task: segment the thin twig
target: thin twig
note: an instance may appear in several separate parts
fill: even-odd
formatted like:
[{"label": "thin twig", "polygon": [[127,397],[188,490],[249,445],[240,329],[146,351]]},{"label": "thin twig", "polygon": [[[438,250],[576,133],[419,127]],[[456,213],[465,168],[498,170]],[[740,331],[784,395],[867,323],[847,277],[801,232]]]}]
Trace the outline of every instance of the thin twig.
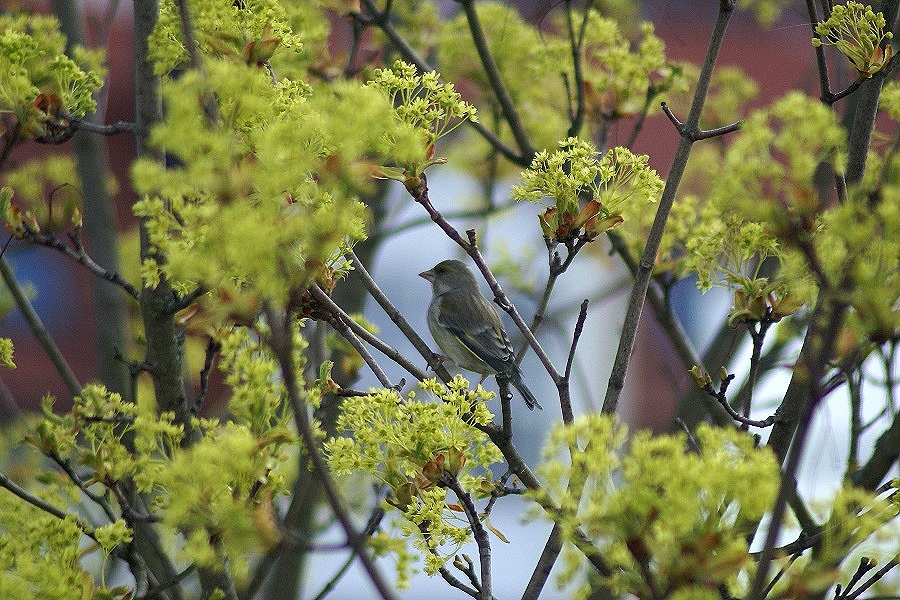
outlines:
[{"label": "thin twig", "polygon": [[[343,576],[349,568],[355,558],[355,554],[350,554],[334,575],[322,588],[319,593],[313,596],[312,600],[322,600],[332,592],[338,582]],[[384,509],[379,504],[370,516],[363,534],[369,537],[376,531],[385,513]],[[316,547],[308,547],[309,550],[317,550],[322,551],[322,546]],[[346,544],[340,544],[338,549],[342,549],[346,548]],[[249,598],[253,596],[246,596]]]},{"label": "thin twig", "polygon": [[875,583],[881,579],[891,570],[898,565],[898,560],[891,560],[884,565],[858,588],[850,594],[846,596],[846,600],[854,600],[860,596],[864,592]]},{"label": "thin twig", "polygon": [[106,125],[99,124],[92,121],[75,118],[71,118],[70,122],[76,129],[106,136],[110,136],[122,133],[133,133],[135,130],[135,125],[131,122],[118,121],[114,123]]},{"label": "thin twig", "polygon": [[572,11],[571,0],[565,0],[565,7],[566,24],[570,45],[570,50],[574,77],[575,93],[575,111],[572,110],[570,100],[569,109],[570,126],[566,137],[577,137],[583,127],[585,111],[585,96],[582,54],[584,39],[590,14],[590,3],[585,3],[581,22],[577,37],[575,32]]},{"label": "thin twig", "polygon": [[305,406],[300,397],[295,371],[292,322],[282,314],[278,314],[272,306],[266,305],[263,310],[270,325],[271,333],[268,342],[278,360],[289,402],[294,416],[294,420],[312,467],[324,492],[333,513],[344,531],[348,543],[359,558],[362,565],[374,587],[382,598],[391,599],[395,597],[392,591],[382,577],[365,545],[365,536],[357,530],[337,491],[326,463],[322,455]]},{"label": "thin twig", "polygon": [[703,391],[717,400],[722,407],[726,410],[731,418],[745,426],[751,426],[761,428],[766,428],[772,426],[776,419],[776,415],[772,415],[763,420],[753,420],[740,414],[732,408],[727,399],[726,390],[735,377],[733,373],[722,379],[718,390],[715,389],[710,381],[705,382],[702,386]]},{"label": "thin twig", "polygon": [[683,135],[688,137],[693,141],[698,141],[720,136],[738,130],[741,126],[742,122],[740,121],[716,128],[708,130],[704,130],[694,127],[693,128],[684,123],[681,123],[668,106],[666,102],[662,102],[661,107],[664,113],[673,124],[678,132]]},{"label": "thin twig", "polygon": [[74,233],[70,235],[74,248],[67,245],[62,239],[51,233],[46,234],[38,231],[26,229],[24,234],[23,239],[32,243],[54,249],[85,267],[90,273],[119,287],[136,300],[140,301],[140,292],[132,285],[117,273],[108,270],[95,262],[87,253],[80,239],[80,227],[76,227]]},{"label": "thin twig", "polygon": [[589,301],[586,298],[581,304],[573,334],[573,338],[570,347],[563,378],[565,386],[560,389],[561,409],[563,422],[570,425],[574,420],[574,415],[571,403],[571,396],[569,392],[569,385],[576,349],[580,338],[582,334],[587,315]]},{"label": "thin twig", "polygon": [[[343,312],[318,285],[314,284],[310,289],[312,296],[321,304],[327,307],[333,314],[333,318],[328,321],[353,347],[360,355],[375,375],[381,384],[386,388],[395,388],[389,378],[358,338],[356,332],[364,331],[362,327],[356,328],[352,319],[345,319],[340,316]],[[406,369],[411,368],[418,371],[415,367],[407,362]],[[400,357],[397,351],[387,347]],[[371,336],[370,341],[375,338]]]},{"label": "thin twig", "polygon": [[328,322],[353,345],[384,386],[390,388],[394,386],[374,359],[359,342],[360,337],[409,372],[412,376],[421,381],[427,378],[426,374],[409,361],[404,355],[369,332],[363,327],[357,323],[332,300],[317,284],[310,288],[313,297],[331,313],[334,318]]},{"label": "thin twig", "polygon": [[141,600],[152,600],[156,598],[161,598],[164,593],[169,590],[174,590],[179,584],[185,580],[196,571],[196,564],[191,564],[177,574],[174,578],[159,585],[148,592]]},{"label": "thin twig", "polygon": [[488,533],[480,519],[471,496],[460,484],[456,477],[445,472],[441,479],[441,483],[454,492],[462,507],[472,530],[473,538],[479,550],[480,568],[480,574],[479,599],[484,600],[490,600],[492,596],[491,558],[490,539]]},{"label": "thin twig", "polygon": [[[766,310],[764,318],[757,323],[748,323],[747,325],[752,342],[752,351],[750,359],[750,367],[746,389],[747,393],[743,398],[742,415],[745,419],[749,419],[752,403],[752,398],[753,392],[758,382],[760,372],[762,348],[766,333],[768,329],[773,323],[771,319],[771,309],[769,306]],[[748,423],[744,423],[745,429]]]},{"label": "thin twig", "polygon": [[[31,505],[61,520],[74,516],[64,511],[34,495],[14,482],[4,473],[0,471],[0,486],[6,489],[22,500]],[[85,523],[80,519],[75,517],[74,522],[82,533],[95,541],[97,541],[92,527]]]},{"label": "thin twig", "polygon": [[519,148],[521,155],[526,162],[530,163],[536,152],[520,118],[517,110],[502,80],[499,70],[489,49],[485,34],[480,22],[473,0],[458,0],[463,8],[474,43],[489,83],[500,106],[504,117]]},{"label": "thin twig", "polygon": [[684,421],[679,418],[674,419],[674,421],[685,434],[686,436],[688,446],[691,451],[695,453],[700,454],[702,451],[700,446],[690,429]]},{"label": "thin twig", "polygon": [[691,148],[699,131],[698,124],[726,28],[734,9],[734,3],[730,0],[721,0],[719,13],[710,40],[686,124],[679,128],[680,140],[659,204],[656,215],[648,236],[643,254],[639,262],[634,285],[629,301],[621,336],[602,409],[603,414],[611,414],[615,412],[620,397],[633,348],[640,316],[651,278],[653,267],[670,211],[690,154]]},{"label": "thin twig", "polygon": [[195,415],[199,414],[202,408],[207,396],[209,388],[209,379],[215,359],[221,349],[221,343],[211,337],[208,341],[205,356],[204,365],[200,373],[200,388],[197,397],[194,402],[192,409]]},{"label": "thin twig", "polygon": [[[779,458],[784,457],[781,482],[771,513],[769,526],[748,596],[749,600],[762,600],[769,567],[774,555],[774,549],[790,499],[796,494],[796,476],[816,409],[823,398],[820,384],[836,338],[846,316],[846,303],[838,298],[845,296],[847,292],[822,289],[813,312],[813,317],[798,358],[791,381],[776,415],[780,419],[770,435],[768,444]],[[794,423],[791,419],[792,415],[785,415],[785,407],[798,410],[796,426],[793,430],[793,436],[788,435]],[[784,440],[789,440],[789,445],[785,450],[782,446]],[[839,290],[850,283],[846,277]]]},{"label": "thin twig", "polygon": [[24,292],[5,257],[0,256],[0,273],[15,302],[38,341],[44,349],[72,396],[77,396],[81,393],[82,387],[71,368],[59,349],[55,341],[49,333]]},{"label": "thin twig", "polygon": [[115,522],[118,518],[108,501],[101,496],[91,491],[88,486],[75,471],[70,462],[62,458],[55,452],[44,453],[65,472],[73,483],[92,501],[101,508],[110,522]]}]

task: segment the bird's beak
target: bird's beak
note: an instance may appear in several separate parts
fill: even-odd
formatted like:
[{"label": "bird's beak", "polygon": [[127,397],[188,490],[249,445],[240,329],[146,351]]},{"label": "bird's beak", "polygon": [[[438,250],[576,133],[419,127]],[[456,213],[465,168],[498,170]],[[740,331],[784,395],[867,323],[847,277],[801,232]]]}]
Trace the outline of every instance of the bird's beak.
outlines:
[{"label": "bird's beak", "polygon": [[435,274],[433,269],[431,269],[423,272],[419,273],[419,276],[425,279],[430,282],[433,282],[435,278]]}]

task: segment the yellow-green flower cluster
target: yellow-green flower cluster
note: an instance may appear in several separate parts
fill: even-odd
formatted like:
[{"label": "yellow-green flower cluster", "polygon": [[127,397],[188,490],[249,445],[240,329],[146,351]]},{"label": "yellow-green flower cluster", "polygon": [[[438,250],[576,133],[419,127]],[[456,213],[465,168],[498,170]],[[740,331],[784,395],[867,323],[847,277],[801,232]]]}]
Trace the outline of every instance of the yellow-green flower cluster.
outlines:
[{"label": "yellow-green flower cluster", "polygon": [[[272,495],[280,490],[268,477],[273,455],[277,454],[279,446],[288,442],[289,438],[259,438],[242,425],[228,423],[209,431],[205,437],[187,449],[176,452],[159,477],[159,484],[165,491],[164,522],[185,533],[186,541],[183,553],[202,567],[219,568],[222,552],[228,556],[237,581],[244,581],[249,572],[249,557],[274,545],[279,539],[271,502]],[[222,544],[221,548],[209,542],[213,536]]]},{"label": "yellow-green flower cluster", "polygon": [[813,46],[833,45],[849,59],[861,76],[867,78],[879,71],[891,60],[892,48],[890,44],[893,34],[886,26],[886,22],[883,14],[874,12],[870,6],[858,2],[850,1],[843,5],[839,4],[834,6],[828,19],[817,24],[815,30],[818,36],[812,40]]},{"label": "yellow-green flower cluster", "polygon": [[[72,461],[90,468],[93,482],[115,483],[129,478],[133,479],[139,491],[148,492],[153,490],[164,460],[164,454],[179,445],[183,435],[182,427],[172,424],[172,415],[167,413],[156,415],[152,407],[141,407],[123,400],[119,394],[109,392],[101,385],[87,385],[75,399],[72,409],[66,415],[57,415],[52,411],[53,399],[46,399],[43,407],[44,417],[28,440],[46,455]],[[125,440],[133,435],[134,450]]]},{"label": "yellow-green flower cluster", "polygon": [[893,121],[900,121],[900,82],[896,81],[892,81],[886,83],[882,90],[879,102],[880,108],[886,111]]},{"label": "yellow-green flower cluster", "polygon": [[754,447],[753,437],[737,431],[701,426],[696,436],[701,452],[688,451],[684,434],[652,436],[647,432],[637,432],[628,440],[624,427],[608,416],[592,415],[577,419],[573,424],[555,428],[545,448],[545,461],[539,470],[547,483],[545,490],[535,494],[537,501],[557,514],[565,536],[570,539],[577,527],[600,547],[614,571],[606,580],[617,594],[649,595],[648,570],[659,589],[698,592],[709,585],[724,584],[735,590],[736,576],[742,566],[753,564],[745,540],[774,499],[779,484],[778,463],[768,450]]},{"label": "yellow-green flower cluster", "polygon": [[[285,303],[293,291],[305,289],[315,278],[323,277],[329,265],[339,258],[348,241],[364,238],[365,207],[356,197],[367,190],[377,165],[395,161],[413,161],[425,155],[419,139],[410,127],[396,121],[393,108],[380,90],[352,83],[336,84],[318,90],[289,81],[273,86],[264,71],[238,62],[207,59],[205,75],[191,71],[164,87],[168,117],[152,131],[152,145],[163,148],[179,162],[169,169],[151,160],[138,161],[133,170],[136,187],[148,197],[135,206],[135,213],[146,218],[152,244],[167,257],[163,270],[179,290],[190,290],[199,284],[214,292],[213,296],[237,298],[244,294]],[[212,123],[203,107],[214,96],[220,117]],[[157,263],[144,264],[150,282],[157,278]]]},{"label": "yellow-green flower cluster", "polygon": [[82,532],[74,516],[60,519],[23,502],[11,494],[3,492],[0,496],[0,529],[4,542],[0,546],[0,589],[7,598],[90,598],[95,590],[92,576],[84,570],[79,560],[81,553]]},{"label": "yellow-green flower cluster", "polygon": [[[0,363],[1,363],[8,368],[12,369],[17,368],[13,360],[14,346],[12,340],[8,338],[0,338]],[[2,314],[1,310],[0,314]]]},{"label": "yellow-green flower cluster", "polygon": [[795,92],[777,101],[769,108],[751,113],[721,157],[709,148],[693,163],[699,184],[698,195],[681,199],[672,212],[658,271],[671,270],[676,277],[694,273],[703,291],[714,285],[724,285],[735,292],[735,305],[730,316],[732,322],[761,320],[770,311],[768,318],[778,319],[793,312],[815,295],[816,288],[808,267],[779,273],[775,278],[759,277],[761,260],[771,256],[792,264],[786,254],[802,235],[815,236],[817,218],[826,205],[815,184],[815,173],[822,163],[830,164],[838,173],[843,169],[844,134],[831,111],[818,101]]},{"label": "yellow-green flower cluster", "polygon": [[372,80],[368,85],[382,91],[396,108],[397,117],[403,122],[413,127],[423,135],[426,150],[433,152],[432,145],[442,137],[448,134],[466,121],[478,121],[477,112],[473,106],[464,101],[451,83],[441,83],[440,74],[433,71],[419,75],[414,65],[397,60],[390,69],[376,69]]},{"label": "yellow-green flower cluster", "polygon": [[[25,162],[4,172],[4,181],[15,191],[11,203],[34,215],[34,219],[41,227],[56,231],[70,227],[73,218],[80,209],[82,195],[73,157],[69,155],[54,154]],[[0,213],[0,217],[6,217],[6,214]],[[52,216],[53,222],[48,221]],[[114,185],[113,179],[109,182]]]},{"label": "yellow-green flower cluster", "polygon": [[[80,464],[84,484],[101,497],[105,488],[114,488],[130,481],[145,497],[145,509],[175,531],[185,534],[184,556],[202,566],[215,567],[222,551],[209,540],[215,538],[222,543],[239,580],[248,574],[250,556],[276,543],[278,538],[271,498],[282,491],[285,483],[277,468],[288,458],[282,450],[296,439],[283,425],[284,417],[278,414],[277,400],[259,404],[258,414],[238,409],[235,422],[222,425],[209,419],[194,424],[205,433],[204,437],[186,449],[182,447],[183,429],[172,422],[172,414],[157,414],[154,406],[137,406],[100,386],[86,386],[67,415],[56,415],[47,401],[44,419],[27,439],[60,464]],[[251,358],[255,346],[239,335],[225,336],[223,347],[226,366],[238,381],[230,383],[250,394],[248,379],[271,377],[270,371],[253,367],[267,362]],[[117,544],[130,542],[131,532],[118,520],[94,531],[104,553],[109,554]],[[70,483],[68,491],[76,498],[78,492]],[[72,537],[77,549],[78,535]]]},{"label": "yellow-green flower cluster", "polygon": [[[92,96],[103,84],[105,73],[102,63],[102,52],[85,51],[82,47],[73,52],[75,59],[65,56],[65,38],[59,30],[59,23],[54,17],[33,15],[0,15],[0,83],[0,113],[13,113],[20,124],[20,135],[30,138],[44,135],[44,121],[49,118],[63,117],[67,115],[82,117],[96,110],[96,104]],[[54,98],[52,111],[43,111],[35,104],[39,94]],[[61,109],[66,115],[57,114]]]},{"label": "yellow-green flower cluster", "polygon": [[662,182],[654,170],[649,167],[647,155],[635,155],[625,148],[616,147],[600,155],[592,143],[575,138],[569,138],[559,143],[560,149],[554,152],[542,151],[535,156],[530,167],[521,174],[522,184],[513,187],[512,196],[517,199],[537,202],[547,197],[554,203],[540,218],[544,236],[563,242],[583,233],[591,238],[621,223],[623,205],[630,204],[644,206],[648,202],[655,202],[662,188]]},{"label": "yellow-green flower cluster", "polygon": [[[336,427],[346,435],[328,440],[324,445],[330,467],[338,476],[366,472],[390,489],[387,503],[399,509],[404,516],[399,526],[426,558],[425,569],[432,575],[470,535],[469,527],[448,506],[447,491],[438,483],[443,475],[457,477],[463,487],[478,498],[487,494],[493,485],[490,467],[501,458],[499,451],[476,426],[490,422],[492,416],[483,403],[493,395],[479,386],[471,391],[467,381],[458,375],[448,387],[434,380],[422,382],[421,387],[433,398],[420,401],[412,391],[404,398],[392,390],[375,390],[369,396],[345,399]],[[473,474],[472,469],[483,468],[483,473]]]},{"label": "yellow-green flower cluster", "polygon": [[652,23],[642,23],[640,41],[633,43],[624,36],[617,22],[603,17],[596,11],[591,10],[584,37],[584,76],[587,92],[588,112],[597,120],[619,118],[634,115],[650,105],[661,94],[671,90],[687,87],[679,68],[666,61],[664,42],[655,34]]},{"label": "yellow-green flower cluster", "polygon": [[[288,415],[284,401],[285,391],[279,376],[279,367],[269,348],[265,345],[245,327],[233,327],[219,335],[221,361],[219,367],[225,374],[225,382],[231,389],[228,407],[233,419],[246,427],[256,436],[272,436],[276,430],[286,435]],[[299,353],[305,348],[305,341],[299,333],[300,328],[296,327],[295,347]],[[303,360],[299,355],[295,364],[302,370]]]},{"label": "yellow-green flower cluster", "polygon": [[[199,48],[204,55],[215,56],[255,65],[256,58],[268,59],[276,49],[282,48],[297,54],[302,48],[302,40],[292,32],[290,25],[291,15],[282,4],[273,0],[252,0],[230,3],[213,0],[192,0],[186,3]],[[160,11],[158,21],[150,39],[150,58],[154,61],[156,74],[165,75],[177,68],[186,66],[188,60],[187,51],[183,44],[181,24],[177,1],[167,0],[160,3]],[[265,56],[258,56],[261,48],[265,48]]]}]

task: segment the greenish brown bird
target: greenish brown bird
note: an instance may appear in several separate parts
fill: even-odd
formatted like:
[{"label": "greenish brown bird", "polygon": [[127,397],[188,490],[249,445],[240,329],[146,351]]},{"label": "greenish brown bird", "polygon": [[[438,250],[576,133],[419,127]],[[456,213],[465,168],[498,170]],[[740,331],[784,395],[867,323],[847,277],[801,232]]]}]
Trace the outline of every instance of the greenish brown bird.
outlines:
[{"label": "greenish brown bird", "polygon": [[470,270],[459,260],[444,260],[431,269],[418,274],[432,284],[432,297],[427,313],[427,323],[432,336],[443,353],[459,367],[483,375],[494,374],[509,381],[520,393],[529,409],[542,408],[532,393],[523,382],[521,372],[516,364],[513,349],[498,313],[492,303],[480,293],[476,279]]}]

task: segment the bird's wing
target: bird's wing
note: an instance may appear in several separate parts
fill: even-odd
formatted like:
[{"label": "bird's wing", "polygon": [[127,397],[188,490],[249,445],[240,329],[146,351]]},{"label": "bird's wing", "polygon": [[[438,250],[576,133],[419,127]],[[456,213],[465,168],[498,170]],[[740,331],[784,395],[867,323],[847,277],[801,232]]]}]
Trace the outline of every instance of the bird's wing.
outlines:
[{"label": "bird's wing", "polygon": [[[509,370],[513,360],[513,351],[501,321],[493,305],[481,295],[460,294],[449,303],[442,305],[439,321],[452,332],[468,350],[498,373],[505,373]],[[456,310],[448,310],[448,306],[456,306]]]}]

